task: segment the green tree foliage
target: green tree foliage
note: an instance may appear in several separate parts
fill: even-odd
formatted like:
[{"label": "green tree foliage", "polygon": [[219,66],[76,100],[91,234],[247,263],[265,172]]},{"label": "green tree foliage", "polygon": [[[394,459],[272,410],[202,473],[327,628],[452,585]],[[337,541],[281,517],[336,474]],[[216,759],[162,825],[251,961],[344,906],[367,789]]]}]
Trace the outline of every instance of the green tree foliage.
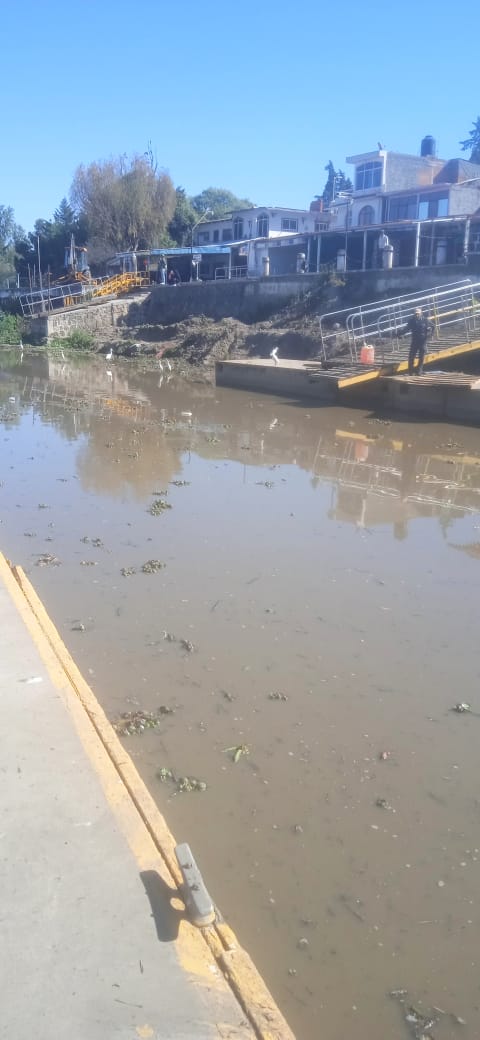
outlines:
[{"label": "green tree foliage", "polygon": [[165,233],[174,213],[176,201],[175,189],[169,175],[163,171],[158,171],[150,153],[142,156],[136,155],[92,163],[88,166],[79,166],[75,174],[71,190],[71,201],[77,213],[85,218],[88,229],[89,239],[111,251],[124,251],[150,248],[158,245]]},{"label": "green tree foliage", "polygon": [[14,216],[14,212],[11,207],[0,205],[0,281],[8,278],[15,273],[15,261],[16,255],[15,244],[16,240],[24,236],[22,229],[15,223]]},{"label": "green tree foliage", "polygon": [[26,276],[29,268],[38,267],[38,237],[40,241],[40,257],[42,273],[49,272],[54,279],[64,273],[64,266],[65,248],[69,246],[72,233],[74,236],[76,245],[84,245],[86,241],[86,224],[84,219],[77,218],[74,211],[64,197],[54,213],[52,221],[40,218],[35,222],[34,230],[16,243],[17,257],[17,268],[22,276]]},{"label": "green tree foliage", "polygon": [[469,135],[465,140],[460,142],[463,151],[468,151],[469,149],[471,153],[469,158],[471,162],[478,163],[480,164],[480,117],[479,115],[472,125],[472,129]]},{"label": "green tree foliage", "polygon": [[325,167],[327,174],[327,179],[322,196],[324,208],[328,208],[332,201],[339,191],[351,191],[353,187],[351,180],[347,178],[342,170],[336,171],[332,161],[330,160]]},{"label": "green tree foliage", "polygon": [[179,246],[186,246],[190,244],[191,238],[191,230],[199,218],[197,210],[193,207],[192,202],[186,194],[183,188],[179,187],[176,190],[176,204],[173,217],[168,226],[168,231],[172,244]]},{"label": "green tree foliage", "polygon": [[240,199],[227,189],[209,187],[199,194],[191,198],[191,203],[197,214],[197,218],[203,214],[207,209],[211,211],[209,215],[209,219],[221,218],[228,214],[233,210],[250,208],[254,205],[249,199]]}]

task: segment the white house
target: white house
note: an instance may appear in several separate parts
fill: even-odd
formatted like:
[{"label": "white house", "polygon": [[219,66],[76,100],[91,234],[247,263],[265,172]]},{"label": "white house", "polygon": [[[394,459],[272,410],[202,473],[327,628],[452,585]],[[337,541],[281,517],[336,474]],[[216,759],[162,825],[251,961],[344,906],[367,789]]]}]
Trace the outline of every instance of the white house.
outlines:
[{"label": "white house", "polygon": [[330,231],[344,236],[350,267],[382,266],[381,234],[386,231],[393,249],[392,263],[401,266],[458,262],[477,246],[477,233],[470,223],[480,211],[480,166],[463,159],[442,160],[436,157],[434,140],[429,134],[421,141],[420,155],[410,155],[381,149],[348,157],[346,161],[354,166],[352,192],[341,192],[332,201],[328,214]]},{"label": "white house", "polygon": [[221,219],[201,221],[194,234],[194,245],[206,245],[225,242],[239,242],[255,239],[267,239],[289,234],[314,232],[317,214],[308,210],[288,208],[255,206],[251,208],[236,210]]}]

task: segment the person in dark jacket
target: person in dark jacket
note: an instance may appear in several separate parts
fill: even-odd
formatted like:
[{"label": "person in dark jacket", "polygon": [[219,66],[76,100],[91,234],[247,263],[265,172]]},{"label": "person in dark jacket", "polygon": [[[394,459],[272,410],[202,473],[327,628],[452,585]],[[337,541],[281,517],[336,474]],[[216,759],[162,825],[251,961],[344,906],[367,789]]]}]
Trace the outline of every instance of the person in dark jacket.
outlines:
[{"label": "person in dark jacket", "polygon": [[406,335],[409,331],[411,334],[411,341],[408,362],[408,374],[412,375],[414,371],[414,363],[417,353],[419,358],[418,366],[416,370],[416,375],[422,375],[427,339],[429,335],[433,332],[433,323],[427,318],[423,316],[421,308],[415,308],[414,314],[409,320],[405,329],[402,335]]}]

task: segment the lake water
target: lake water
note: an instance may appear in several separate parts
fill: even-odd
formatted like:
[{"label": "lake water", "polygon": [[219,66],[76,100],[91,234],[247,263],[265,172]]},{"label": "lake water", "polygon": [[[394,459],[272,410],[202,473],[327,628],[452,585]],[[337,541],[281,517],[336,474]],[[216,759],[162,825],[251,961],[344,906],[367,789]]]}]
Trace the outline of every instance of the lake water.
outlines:
[{"label": "lake water", "polygon": [[[0,549],[27,572],[74,657],[112,720],[126,711],[173,708],[158,728],[126,739],[126,746],[178,840],[190,842],[213,897],[257,964],[299,1040],[408,1040],[424,1031],[439,1040],[476,1040],[480,1034],[478,944],[480,869],[478,754],[480,723],[478,608],[480,566],[480,438],[477,430],[443,424],[381,421],[365,411],[318,407],[212,387],[206,380],[162,375],[153,364],[52,358],[5,353],[0,360],[1,515]],[[206,782],[206,791],[178,794],[174,783],[159,780],[160,769]],[[160,497],[172,507],[152,516],[148,508]],[[152,558],[166,565],[153,575],[140,570]],[[472,713],[451,711],[457,701],[472,704]],[[410,1003],[418,1010],[417,1021],[405,1021]],[[420,1025],[438,1007],[435,1026]],[[388,996],[392,990],[407,990],[402,1000]],[[234,762],[235,747],[249,751]]]}]

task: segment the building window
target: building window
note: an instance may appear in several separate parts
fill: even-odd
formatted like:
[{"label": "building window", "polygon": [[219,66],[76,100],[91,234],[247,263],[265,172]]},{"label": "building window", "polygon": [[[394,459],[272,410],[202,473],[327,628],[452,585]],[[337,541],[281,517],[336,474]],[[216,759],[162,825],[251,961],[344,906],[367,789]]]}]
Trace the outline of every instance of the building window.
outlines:
[{"label": "building window", "polygon": [[269,222],[267,214],[263,214],[257,218],[257,227],[258,237],[268,237],[269,231]]},{"label": "building window", "polygon": [[235,218],[233,224],[233,234],[234,240],[239,240],[243,238],[243,218]]},{"label": "building window", "polygon": [[289,231],[296,232],[298,229],[298,219],[294,218],[281,218],[281,231]]},{"label": "building window", "polygon": [[413,219],[417,219],[418,199],[417,195],[408,196],[394,197],[389,200],[389,210],[388,217],[389,221],[395,221]]},{"label": "building window", "polygon": [[437,206],[437,210],[436,217],[444,217],[448,216],[448,196],[444,197],[440,197],[436,200]]},{"label": "building window", "polygon": [[326,222],[315,221],[314,224],[314,233],[318,233],[322,231],[328,230],[328,223]]},{"label": "building window", "polygon": [[418,210],[418,220],[424,220],[428,219],[429,204],[428,199],[420,200]]},{"label": "building window", "polygon": [[213,241],[214,243],[218,243],[219,241],[219,230],[217,229],[213,231]]},{"label": "building window", "polygon": [[210,238],[210,232],[208,231],[200,231],[198,234],[198,243],[201,244],[205,244],[209,242]]},{"label": "building window", "polygon": [[355,180],[355,190],[365,190],[382,186],[383,163],[380,161],[373,161],[361,164],[356,167]]},{"label": "building window", "polygon": [[375,219],[375,212],[373,206],[368,205],[361,208],[358,215],[358,226],[365,226],[373,224]]},{"label": "building window", "polygon": [[232,240],[232,228],[222,229],[222,240],[223,242],[227,242]]}]

